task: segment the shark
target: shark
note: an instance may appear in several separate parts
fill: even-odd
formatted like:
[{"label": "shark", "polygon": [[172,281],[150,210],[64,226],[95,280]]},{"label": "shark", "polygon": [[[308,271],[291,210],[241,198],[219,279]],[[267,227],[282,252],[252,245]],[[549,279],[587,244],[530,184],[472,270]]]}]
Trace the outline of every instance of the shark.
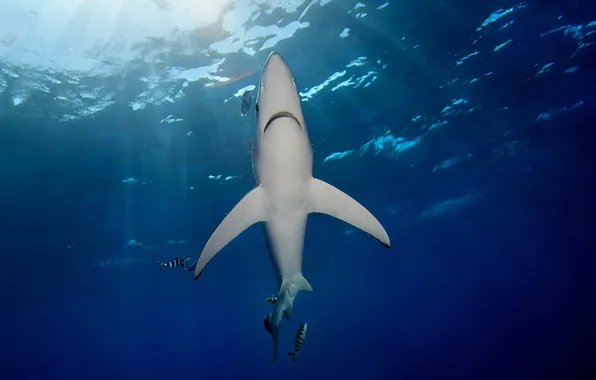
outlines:
[{"label": "shark", "polygon": [[271,259],[278,279],[279,290],[273,311],[264,317],[265,329],[271,334],[273,343],[273,361],[276,361],[281,320],[291,318],[295,298],[299,291],[313,291],[312,287],[302,273],[303,248],[308,215],[312,213],[326,214],[350,224],[374,237],[388,249],[391,245],[389,237],[385,229],[373,214],[350,196],[332,185],[313,176],[313,154],[298,90],[292,71],[283,57],[277,52],[271,52],[262,68],[255,107],[255,121],[252,152],[252,165],[256,186],[243,197],[223,219],[207,241],[198,259],[194,273],[195,281],[202,274],[207,264],[231,241],[241,233],[258,222],[263,225]]}]

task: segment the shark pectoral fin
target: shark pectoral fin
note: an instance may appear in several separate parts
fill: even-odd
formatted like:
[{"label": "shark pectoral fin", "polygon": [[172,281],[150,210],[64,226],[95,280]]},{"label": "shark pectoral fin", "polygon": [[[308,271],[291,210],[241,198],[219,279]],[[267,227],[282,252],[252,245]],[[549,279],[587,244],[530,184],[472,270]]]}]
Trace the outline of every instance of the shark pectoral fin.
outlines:
[{"label": "shark pectoral fin", "polygon": [[324,213],[344,221],[370,234],[387,247],[391,246],[390,240],[387,233],[381,224],[367,209],[351,197],[340,190],[325,182],[315,178],[310,183],[310,192],[307,205],[308,212],[313,213]]},{"label": "shark pectoral fin", "polygon": [[245,195],[226,216],[215,230],[207,242],[200,255],[195,268],[194,275],[195,280],[199,277],[201,273],[212,258],[233,239],[253,224],[267,220],[269,214],[264,190],[262,186],[258,186]]}]

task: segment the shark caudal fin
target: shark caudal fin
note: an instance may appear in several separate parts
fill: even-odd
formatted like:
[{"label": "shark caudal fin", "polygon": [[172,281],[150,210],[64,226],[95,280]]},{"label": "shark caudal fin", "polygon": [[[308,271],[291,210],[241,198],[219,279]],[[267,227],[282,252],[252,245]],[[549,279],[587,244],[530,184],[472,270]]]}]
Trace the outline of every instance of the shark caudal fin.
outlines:
[{"label": "shark caudal fin", "polygon": [[195,268],[194,277],[195,280],[199,277],[205,267],[213,257],[233,239],[249,227],[256,223],[268,220],[269,209],[264,190],[261,186],[257,186],[241,199],[231,211],[225,217],[213,233],[207,242],[200,255]]},{"label": "shark caudal fin", "polygon": [[389,248],[391,244],[387,233],[378,220],[363,206],[351,197],[340,190],[325,182],[315,178],[313,178],[310,185],[310,191],[307,206],[308,213],[321,213],[329,215],[348,223],[366,232],[375,238],[385,246]]},{"label": "shark caudal fin", "polygon": [[278,346],[279,338],[279,329],[277,329],[273,332],[272,336],[273,346],[273,361],[275,364],[277,357]]},{"label": "shark caudal fin", "polygon": [[264,321],[265,329],[271,334],[273,343],[273,361],[276,362],[277,356],[279,336],[279,326],[274,326],[271,321],[273,313],[270,313],[265,316]]}]

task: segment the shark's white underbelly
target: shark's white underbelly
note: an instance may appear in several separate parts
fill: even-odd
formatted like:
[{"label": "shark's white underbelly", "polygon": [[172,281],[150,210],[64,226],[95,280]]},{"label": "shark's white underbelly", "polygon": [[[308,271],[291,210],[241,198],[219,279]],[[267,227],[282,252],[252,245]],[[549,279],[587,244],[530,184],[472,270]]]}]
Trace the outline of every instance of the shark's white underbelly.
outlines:
[{"label": "shark's white underbelly", "polygon": [[291,281],[298,277],[302,277],[302,257],[306,223],[308,213],[305,206],[312,174],[312,152],[308,138],[301,126],[294,119],[287,117],[281,117],[272,122],[269,126],[264,139],[257,147],[260,151],[254,157],[258,157],[254,165],[267,199],[270,214],[265,224],[266,235],[270,248],[270,255],[281,284],[285,280]]},{"label": "shark's white underbelly", "polygon": [[265,223],[266,236],[270,247],[270,256],[276,271],[280,285],[285,280],[291,281],[296,278],[302,275],[302,259],[307,213],[303,208],[283,209],[274,208],[274,212],[269,221]]}]

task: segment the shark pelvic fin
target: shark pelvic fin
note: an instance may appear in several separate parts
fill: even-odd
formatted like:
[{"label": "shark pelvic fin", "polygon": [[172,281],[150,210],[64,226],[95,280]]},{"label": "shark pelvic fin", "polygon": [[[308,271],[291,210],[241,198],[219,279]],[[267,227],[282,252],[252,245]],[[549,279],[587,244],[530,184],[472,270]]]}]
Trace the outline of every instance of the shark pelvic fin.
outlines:
[{"label": "shark pelvic fin", "polygon": [[292,298],[296,296],[296,291],[313,291],[313,289],[309,282],[301,275],[296,277],[291,280],[284,279],[280,288],[282,291],[288,288],[289,294]]},{"label": "shark pelvic fin", "polygon": [[310,185],[310,192],[307,205],[308,212],[313,213],[323,213],[332,216],[350,224],[366,232],[375,238],[385,246],[389,248],[391,244],[387,233],[378,220],[363,206],[351,197],[340,190],[325,182],[315,178],[313,178]]},{"label": "shark pelvic fin", "polygon": [[262,186],[257,186],[242,198],[238,203],[225,217],[210,237],[202,251],[197,262],[194,274],[195,281],[200,275],[205,267],[214,256],[232,240],[242,232],[255,223],[267,221],[269,213],[269,207],[267,207],[266,195]]},{"label": "shark pelvic fin", "polygon": [[293,312],[293,302],[297,295],[298,291],[313,291],[312,287],[306,279],[301,275],[299,275],[290,280],[286,279],[283,280],[280,289],[278,296],[278,302],[275,303],[280,305],[277,306],[283,308],[283,313],[286,319],[290,318]]}]

